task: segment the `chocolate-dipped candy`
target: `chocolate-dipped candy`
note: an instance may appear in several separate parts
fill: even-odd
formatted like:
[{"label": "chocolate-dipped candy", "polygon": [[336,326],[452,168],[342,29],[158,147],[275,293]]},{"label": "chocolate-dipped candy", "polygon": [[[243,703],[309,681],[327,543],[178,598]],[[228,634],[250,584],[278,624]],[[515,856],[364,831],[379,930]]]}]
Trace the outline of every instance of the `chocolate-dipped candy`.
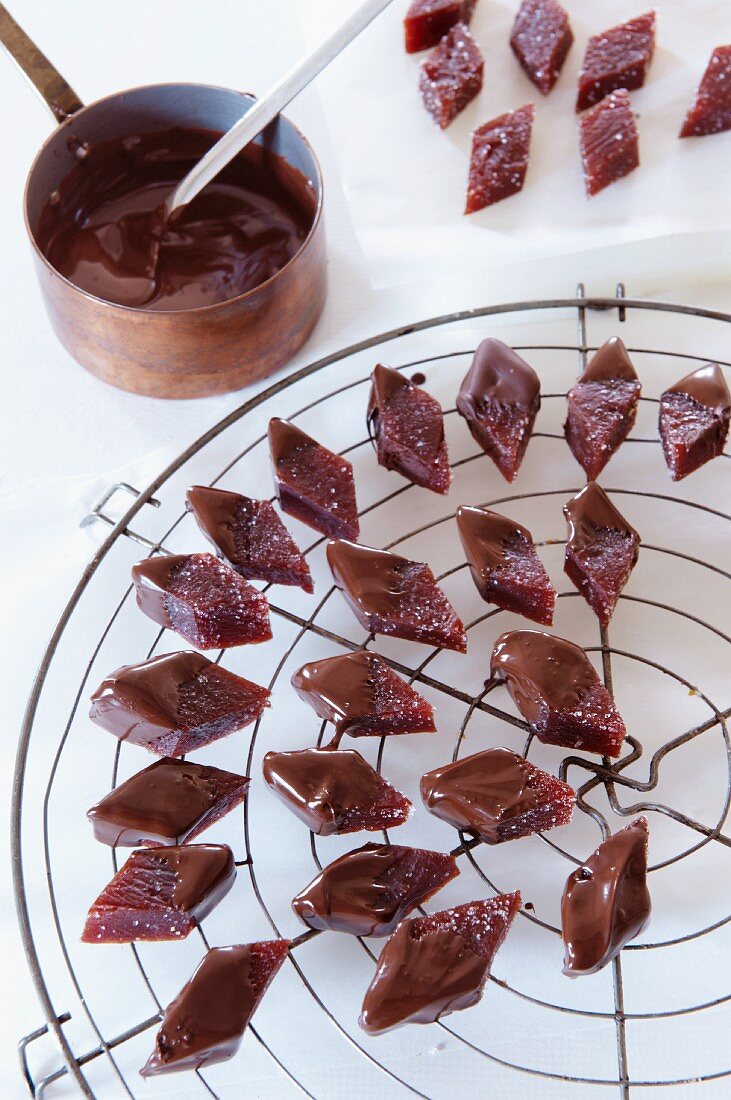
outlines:
[{"label": "chocolate-dipped candy", "polygon": [[146,559],[132,568],[137,603],[141,610],[160,626],[174,630],[192,645],[205,649],[216,649],[267,641],[272,637],[267,597],[244,580],[229,566],[208,553],[163,556]]},{"label": "chocolate-dipped candy", "polygon": [[640,536],[613,504],[602,488],[596,482],[591,482],[564,506],[568,529],[564,570],[595,613],[603,626],[607,626],[621,594],[638,559]]},{"label": "chocolate-dipped candy", "polygon": [[579,78],[576,110],[581,111],[598,103],[610,93],[620,89],[631,91],[643,86],[654,53],[656,13],[651,11],[589,38]]},{"label": "chocolate-dipped candy", "polygon": [[119,785],[86,813],[97,840],[112,847],[173,846],[189,842],[245,799],[250,780],[246,777],[213,767],[164,757]]},{"label": "chocolate-dipped candy", "polygon": [[376,1035],[408,1023],[431,1023],[452,1012],[471,1007],[481,1000],[494,957],[504,940],[521,903],[521,895],[517,892],[498,896],[484,901],[475,901],[425,917],[403,920],[389,938],[380,955],[374,977],[365,995],[359,1024],[368,1034]]},{"label": "chocolate-dipped candy", "polygon": [[355,750],[313,748],[286,752],[268,752],[263,759],[263,775],[266,783],[287,807],[317,835],[325,836],[362,830],[374,831],[401,825],[408,819],[412,809],[410,801],[389,783]]},{"label": "chocolate-dipped candy", "polygon": [[545,625],[552,625],[556,597],[556,593],[538,556],[530,532],[520,524],[486,508],[461,506],[456,511],[458,529],[473,580],[482,598],[487,602]]},{"label": "chocolate-dipped candy", "polygon": [[433,52],[421,65],[419,88],[425,108],[440,128],[445,129],[454,119],[481,91],[483,82],[484,60],[479,47],[465,25],[459,22],[444,37]]},{"label": "chocolate-dipped candy", "polygon": [[318,717],[335,725],[337,736],[374,736],[435,731],[433,707],[399,676],[376,654],[362,650],[306,664],[293,674],[291,682],[300,698],[313,708]]},{"label": "chocolate-dipped candy", "polygon": [[555,85],[574,39],[567,12],[556,0],[522,0],[514,21],[510,41],[511,47],[527,76],[545,96]]},{"label": "chocolate-dipped candy", "polygon": [[620,338],[613,337],[598,349],[569,393],[565,436],[570,449],[590,480],[596,479],[634,426],[641,386],[624,344]]},{"label": "chocolate-dipped candy", "polygon": [[528,166],[534,116],[534,105],[529,103],[515,110],[502,114],[481,126],[473,132],[465,210],[465,214],[471,214],[520,192],[524,184]]},{"label": "chocolate-dipped candy", "polygon": [[680,480],[723,452],[731,420],[731,394],[719,364],[709,363],[682,379],[663,393],[660,401],[659,430],[666,462],[674,481]]},{"label": "chocolate-dipped candy", "polygon": [[208,951],[191,978],[165,1010],[152,1054],[140,1072],[144,1078],[182,1070],[198,1070],[230,1059],[239,1049],[244,1032],[273,979],[287,957],[290,944],[288,940],[273,940],[244,945],[213,948]]},{"label": "chocolate-dipped candy", "polygon": [[93,694],[90,715],[92,721],[118,738],[143,747],[162,756],[180,757],[244,727],[257,719],[269,704],[271,691],[230,672],[198,653],[184,651],[155,657],[137,665],[124,666],[107,677]]},{"label": "chocolate-dipped candy", "polygon": [[564,973],[571,977],[596,973],[617,956],[624,946],[637,936],[650,918],[651,904],[647,883],[648,842],[649,830],[647,820],[641,816],[624,829],[608,837],[589,858],[568,877],[562,899],[561,911],[564,948]]},{"label": "chocolate-dipped candy", "polygon": [[582,116],[579,125],[581,154],[586,194],[591,197],[629,174],[639,166],[639,135],[630,97],[627,91],[621,89],[611,93]]},{"label": "chocolate-dipped candy", "polygon": [[231,849],[224,845],[191,844],[187,845],[134,851],[91,906],[82,935],[83,943],[126,943],[138,941],[158,941],[183,939],[213,910],[234,884],[236,870]]},{"label": "chocolate-dipped candy", "polygon": [[460,873],[453,855],[395,845],[381,845],[370,843],[340,857],[330,864],[303,890],[292,900],[293,909],[304,923],[316,930],[331,930],[363,936],[384,936],[390,934],[402,918],[418,905],[422,904]]},{"label": "chocolate-dipped candy", "polygon": [[706,136],[731,129],[731,44],[714,48],[697,93],[696,97],[686,116],[679,137],[684,138],[694,136]]},{"label": "chocolate-dipped candy", "polygon": [[491,682],[504,682],[520,713],[541,741],[566,748],[579,749],[612,757],[618,756],[626,734],[626,727],[609,693],[602,683],[583,649],[569,641],[540,631],[518,630],[502,634],[496,642],[491,659]]},{"label": "chocolate-dipped candy", "polygon": [[218,553],[245,579],[264,581],[268,583],[299,586],[309,593],[314,591],[309,567],[294,541],[269,501],[253,499],[234,492],[202,486],[193,486],[186,492],[187,508],[192,512],[203,534],[215,547]]},{"label": "chocolate-dipped candy", "polygon": [[418,52],[437,45],[456,23],[468,24],[471,19],[477,0],[412,0],[404,20],[405,48],[407,53]]},{"label": "chocolate-dipped candy", "polygon": [[371,548],[343,540],[328,542],[327,559],[335,581],[360,624],[370,632],[392,636],[465,653],[467,644],[465,629],[427,564],[411,560],[391,552]]},{"label": "chocolate-dipped candy", "polygon": [[443,412],[439,403],[425,391],[411,382],[405,375],[382,364],[378,364],[373,371],[368,410],[368,425],[374,436],[379,464],[402,475],[415,484],[445,495],[451,483],[451,472],[444,434]]},{"label": "chocolate-dipped candy", "polygon": [[458,412],[464,417],[475,440],[496,465],[507,481],[513,481],[522,462],[540,406],[540,381],[535,371],[510,348],[499,340],[485,339],[478,346],[468,373],[462,383],[456,402]]},{"label": "chocolate-dipped candy", "polygon": [[348,459],[332,452],[290,422],[274,417],[269,424],[268,433],[273,475],[280,505],[283,511],[330,538],[358,538],[359,524],[352,465]]},{"label": "chocolate-dipped candy", "polygon": [[575,798],[574,790],[565,783],[535,766],[521,756],[505,748],[494,748],[472,755],[426,773],[419,783],[424,806],[434,815],[461,830],[473,834],[489,844],[497,844],[564,825],[571,820]]}]

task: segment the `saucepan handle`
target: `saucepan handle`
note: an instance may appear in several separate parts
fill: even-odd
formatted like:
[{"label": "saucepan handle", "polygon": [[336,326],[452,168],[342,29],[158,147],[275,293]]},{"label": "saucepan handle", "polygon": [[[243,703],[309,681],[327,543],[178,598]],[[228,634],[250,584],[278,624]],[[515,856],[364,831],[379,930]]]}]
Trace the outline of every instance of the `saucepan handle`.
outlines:
[{"label": "saucepan handle", "polygon": [[12,17],[4,6],[0,3],[0,41],[10,56],[38,93],[53,114],[55,120],[60,123],[81,108],[83,104],[76,93],[21,27]]}]

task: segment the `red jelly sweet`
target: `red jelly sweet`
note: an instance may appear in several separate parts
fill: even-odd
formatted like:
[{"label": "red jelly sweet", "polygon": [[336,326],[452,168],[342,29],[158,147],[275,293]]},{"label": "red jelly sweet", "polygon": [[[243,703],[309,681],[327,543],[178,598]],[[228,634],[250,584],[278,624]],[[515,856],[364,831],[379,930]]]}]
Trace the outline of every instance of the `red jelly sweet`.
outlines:
[{"label": "red jelly sweet", "polygon": [[575,798],[574,792],[568,785],[506,748],[494,748],[459,760],[425,774],[419,783],[424,806],[433,814],[456,828],[473,834],[489,844],[497,844],[565,825],[571,820]]},{"label": "red jelly sweet", "polygon": [[595,480],[632,429],[635,421],[641,386],[621,338],[613,337],[597,350],[579,379],[568,394],[568,413],[564,434],[571,450],[590,480]]},{"label": "red jelly sweet", "polygon": [[521,895],[516,893],[499,895],[486,901],[475,901],[427,916],[402,921],[386,943],[379,958],[375,975],[365,995],[359,1024],[367,1033],[376,1035],[408,1023],[431,1023],[452,1012],[473,1006],[481,1000],[494,958],[504,940],[521,904]]},{"label": "red jelly sweet", "polygon": [[474,439],[495,463],[505,479],[512,482],[516,477],[526,451],[540,405],[540,380],[534,369],[510,348],[499,340],[485,339],[478,346],[468,373],[462,382],[456,403],[458,412],[464,417]]},{"label": "red jelly sweet", "polygon": [[607,626],[622,592],[637,561],[640,542],[639,535],[614,506],[605,492],[598,484],[591,482],[563,507],[568,526],[568,536],[565,559],[565,571],[597,616],[603,626]]},{"label": "red jelly sweet", "polygon": [[338,736],[377,736],[435,731],[433,707],[375,654],[364,650],[306,664],[293,674],[291,682],[300,697],[312,707],[321,719],[334,723]]},{"label": "red jelly sweet", "polygon": [[473,579],[483,599],[506,610],[514,612],[545,625],[552,625],[556,593],[536,552],[530,532],[520,524],[486,508],[459,506],[456,515],[459,533]]},{"label": "red jelly sweet", "polygon": [[480,49],[465,25],[461,23],[455,25],[441,41],[434,52],[422,63],[419,86],[426,110],[441,128],[446,128],[463,109],[479,94],[483,83],[484,61]]},{"label": "red jelly sweet", "polygon": [[659,430],[666,462],[674,481],[680,480],[723,452],[731,420],[731,394],[719,365],[709,363],[681,380],[662,394],[660,403]]},{"label": "red jelly sweet", "polygon": [[422,904],[459,874],[455,856],[395,845],[366,844],[329,864],[310,884],[293,899],[293,909],[304,923],[313,929],[338,931],[363,936],[384,936],[390,934],[402,918],[418,905]]},{"label": "red jelly sweet", "polygon": [[189,842],[242,802],[247,792],[250,781],[247,777],[209,766],[164,757],[119,785],[86,813],[97,840],[113,847],[160,846],[173,846]]},{"label": "red jelly sweet", "polygon": [[269,704],[271,691],[230,672],[198,653],[180,652],[159,656],[137,665],[123,666],[104,680],[92,696],[90,719],[115,736],[167,757],[180,757],[242,728],[256,720]]},{"label": "red jelly sweet", "polygon": [[608,95],[599,103],[583,115],[580,121],[580,146],[587,194],[591,197],[613,183],[629,174],[639,166],[639,136],[628,92],[623,89]]},{"label": "red jelly sweet", "polygon": [[209,950],[190,979],[165,1011],[152,1054],[140,1072],[145,1077],[183,1070],[198,1070],[229,1059],[237,1052],[246,1028],[269,986],[289,954],[289,940],[276,940],[243,945],[214,948]]},{"label": "red jelly sweet", "polygon": [[233,569],[209,553],[185,555],[173,555],[146,559],[133,567],[132,572],[138,607],[159,625],[176,631],[189,643],[202,649],[221,648],[264,642],[272,638],[268,602],[265,596],[241,578]]},{"label": "red jelly sweet", "polygon": [[330,451],[288,421],[273,417],[269,425],[269,439],[274,479],[282,510],[328,537],[358,539],[359,523],[352,466],[348,459]]},{"label": "red jelly sweet", "polygon": [[445,439],[442,408],[436,400],[401,373],[378,363],[373,373],[368,410],[368,424],[374,435],[379,464],[390,470],[395,470],[415,484],[445,495],[451,483],[451,472]]},{"label": "red jelly sweet", "polygon": [[551,91],[558,78],[574,39],[567,13],[557,0],[522,0],[514,22],[510,40],[513,51],[528,77],[544,95]]},{"label": "red jelly sweet", "polygon": [[287,752],[268,752],[263,759],[263,773],[265,781],[290,810],[316,834],[326,836],[363,830],[374,831],[399,826],[408,819],[412,808],[410,801],[389,783],[354,749],[314,748]]},{"label": "red jelly sweet", "polygon": [[528,165],[534,112],[534,104],[529,104],[497,117],[474,131],[473,136],[465,213],[470,214],[492,205],[521,191],[524,185]]},{"label": "red jelly sweet", "polygon": [[198,845],[136,850],[98,897],[89,911],[82,936],[83,943],[119,943],[172,940],[185,938],[199,922],[212,911],[233,885],[236,870],[231,849],[224,845]]},{"label": "red jelly sweet", "polygon": [[583,649],[568,640],[534,630],[518,630],[502,634],[496,642],[491,659],[491,683],[504,681],[516,706],[537,737],[545,743],[592,752],[611,757],[618,756],[626,734],[626,727],[609,693],[602,683]]},{"label": "red jelly sweet", "polygon": [[216,548],[219,554],[243,577],[250,580],[260,580],[268,583],[299,586],[309,593],[313,592],[312,578],[305,559],[269,501],[252,499],[233,492],[201,486],[193,486],[187,492],[187,506],[193,513],[202,532]]},{"label": "red jelly sweet", "polygon": [[361,625],[370,632],[388,635],[466,653],[467,642],[465,629],[427,564],[410,560],[393,553],[341,540],[328,543],[327,557],[335,582]]},{"label": "red jelly sweet", "polygon": [[644,85],[648,68],[654,54],[656,13],[651,11],[593,37],[589,40],[579,78],[577,102],[577,111],[582,111],[596,104],[611,92],[621,89],[634,90]]},{"label": "red jelly sweet", "polygon": [[477,0],[413,0],[404,19],[405,47],[408,53],[418,52],[438,44],[456,23],[468,24],[471,19]]},{"label": "red jelly sweet", "polygon": [[731,45],[714,48],[707,68],[697,92],[695,101],[689,110],[680,133],[680,137],[704,136],[721,132],[731,129]]}]

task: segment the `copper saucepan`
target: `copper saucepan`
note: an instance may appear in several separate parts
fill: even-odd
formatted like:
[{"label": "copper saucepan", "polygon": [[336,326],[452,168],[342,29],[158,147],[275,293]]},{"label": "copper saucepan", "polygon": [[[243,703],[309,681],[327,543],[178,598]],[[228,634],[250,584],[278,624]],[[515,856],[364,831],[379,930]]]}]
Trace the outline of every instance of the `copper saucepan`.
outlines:
[{"label": "copper saucepan", "polygon": [[310,145],[293,124],[280,115],[256,140],[265,159],[270,150],[307,179],[313,189],[315,208],[312,225],[298,252],[279,272],[258,287],[229,300],[207,306],[176,311],[153,311],[110,303],[79,289],[52,267],[39,248],[35,233],[47,199],[77,162],[78,146],[138,133],[191,127],[214,131],[227,131],[251,106],[255,97],[229,89],[197,84],[150,85],[124,91],[85,105],[0,3],[0,40],[44,99],[59,125],[39,150],[28,175],[24,199],[24,213],[42,293],[53,328],[70,354],[91,373],[114,385],[142,395],[170,398],[192,398],[230,391],[268,375],[286,363],[308,338],[323,308],[326,292],[326,269],[321,170]]}]

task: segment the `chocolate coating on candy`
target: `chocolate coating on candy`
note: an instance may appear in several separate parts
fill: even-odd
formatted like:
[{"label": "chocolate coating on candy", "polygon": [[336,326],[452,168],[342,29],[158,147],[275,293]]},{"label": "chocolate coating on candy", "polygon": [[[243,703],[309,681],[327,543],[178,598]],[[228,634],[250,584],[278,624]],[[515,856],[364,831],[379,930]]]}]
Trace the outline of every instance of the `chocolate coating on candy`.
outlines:
[{"label": "chocolate coating on candy", "polygon": [[578,382],[601,382],[614,380],[637,381],[637,373],[621,338],[615,336],[606,341],[592,356]]},{"label": "chocolate coating on candy", "polygon": [[728,414],[731,409],[731,395],[720,366],[715,363],[709,363],[686,376],[668,389],[666,393],[687,395],[700,404],[710,409],[718,415]]},{"label": "chocolate coating on candy", "polygon": [[423,803],[431,813],[457,828],[476,835],[489,844],[495,844],[539,832],[568,823],[571,819],[575,797],[572,789],[566,784],[536,767],[519,755],[505,748],[496,748],[472,755],[426,773],[421,780],[420,787]]},{"label": "chocolate coating on candy", "polygon": [[352,466],[348,459],[329,450],[290,422],[279,418],[271,418],[268,433],[274,479],[281,507],[286,512],[311,527],[332,538],[358,538],[359,525]]},{"label": "chocolate coating on candy", "polygon": [[306,562],[293,540],[269,501],[252,499],[237,493],[201,486],[193,486],[186,492],[187,506],[193,513],[200,529],[221,555],[242,577],[274,583],[300,586],[307,592],[313,592],[312,578]]},{"label": "chocolate coating on candy", "polygon": [[245,1030],[263,996],[288,955],[289,941],[277,940],[237,946],[214,948],[208,951],[192,977],[166,1009],[153,1052],[140,1072],[145,1077],[181,1070],[196,1070],[230,1059],[239,1048]]},{"label": "chocolate coating on candy", "polygon": [[596,482],[590,482],[585,488],[567,502],[563,509],[568,523],[568,547],[575,552],[586,550],[596,541],[597,532],[603,529],[615,530],[635,541],[639,542],[639,535],[613,504],[604,490]]},{"label": "chocolate coating on candy", "polygon": [[163,758],[121,784],[87,812],[97,840],[110,846],[161,846],[176,845],[192,839],[243,800],[250,782],[248,778],[216,768],[179,760]]},{"label": "chocolate coating on candy", "polygon": [[368,1034],[379,1034],[407,1023],[430,1023],[449,1013],[470,1007],[481,999],[494,957],[504,940],[522,901],[518,892],[482,901],[475,901],[425,917],[402,921],[386,943],[379,958],[376,972],[363,1001],[360,1025]]},{"label": "chocolate coating on candy", "polygon": [[295,912],[309,927],[320,930],[331,930],[360,935],[384,936],[392,932],[400,920],[417,905],[423,903],[459,873],[455,858],[451,855],[394,845],[367,844],[335,860],[325,868],[308,887],[294,898],[292,904]]},{"label": "chocolate coating on candy", "polygon": [[411,811],[411,803],[376,772],[356,750],[306,749],[295,751],[266,753],[263,762],[264,780],[290,810],[316,834],[324,836],[364,829],[372,831],[401,824],[406,821]]},{"label": "chocolate coating on candy", "polygon": [[587,860],[568,877],[562,900],[562,933],[565,951],[564,972],[571,977],[595,973],[609,963],[625,945],[637,936],[650,917],[651,903],[646,881],[649,831],[647,820],[641,816],[625,829],[607,838]]},{"label": "chocolate coating on candy", "polygon": [[338,735],[363,736],[413,732],[435,732],[433,709],[409,684],[400,677],[377,655],[365,650],[308,663],[293,674],[291,682],[300,697],[311,706],[319,717],[334,724]]},{"label": "chocolate coating on candy", "polygon": [[666,461],[673,480],[680,480],[723,452],[731,422],[731,395],[719,365],[710,363],[681,380],[663,394],[660,402],[659,429]]},{"label": "chocolate coating on candy", "polygon": [[159,656],[136,665],[122,667],[106,678],[92,696],[90,719],[121,740],[127,740],[162,755],[176,757],[195,750],[244,726],[257,718],[268,705],[269,691],[226,670],[198,653],[179,652]]},{"label": "chocolate coating on candy", "polygon": [[405,558],[393,553],[364,546],[343,540],[328,542],[327,557],[334,579],[361,625],[367,630],[462,652],[466,652],[466,634],[463,626],[443,591],[439,588],[428,565]]},{"label": "chocolate coating on candy", "polygon": [[513,611],[546,625],[552,624],[556,593],[536,552],[530,532],[517,522],[484,508],[461,506],[457,509],[456,518],[460,536],[474,582],[484,600],[508,610]]},{"label": "chocolate coating on candy", "polygon": [[603,489],[596,482],[591,482],[564,506],[568,527],[565,563],[565,571],[595,612],[603,626],[607,625],[638,558],[640,538],[636,531],[615,507]]},{"label": "chocolate coating on candy", "polygon": [[565,435],[572,452],[590,480],[596,479],[612,456],[624,441],[634,425],[641,386],[622,340],[614,336],[595,352],[581,376],[568,394],[568,414],[565,426]]},{"label": "chocolate coating on candy", "polygon": [[388,469],[397,471],[415,484],[442,494],[448,491],[452,479],[444,433],[443,413],[439,403],[422,389],[414,385],[402,374],[380,363],[374,369],[368,409],[368,424],[374,435],[379,464]]},{"label": "chocolate coating on candy", "polygon": [[89,911],[82,937],[85,943],[175,940],[187,936],[197,923],[210,913],[233,885],[236,874],[232,851],[227,846],[199,844],[140,850],[135,851],[95,901]]},{"label": "chocolate coating on candy", "polygon": [[570,748],[577,748],[610,756],[618,756],[626,734],[626,728],[607,690],[603,685],[583,649],[569,641],[540,631],[518,630],[500,635],[494,648],[491,660],[491,677],[493,681],[504,681],[515,704],[538,737],[544,742]]}]

